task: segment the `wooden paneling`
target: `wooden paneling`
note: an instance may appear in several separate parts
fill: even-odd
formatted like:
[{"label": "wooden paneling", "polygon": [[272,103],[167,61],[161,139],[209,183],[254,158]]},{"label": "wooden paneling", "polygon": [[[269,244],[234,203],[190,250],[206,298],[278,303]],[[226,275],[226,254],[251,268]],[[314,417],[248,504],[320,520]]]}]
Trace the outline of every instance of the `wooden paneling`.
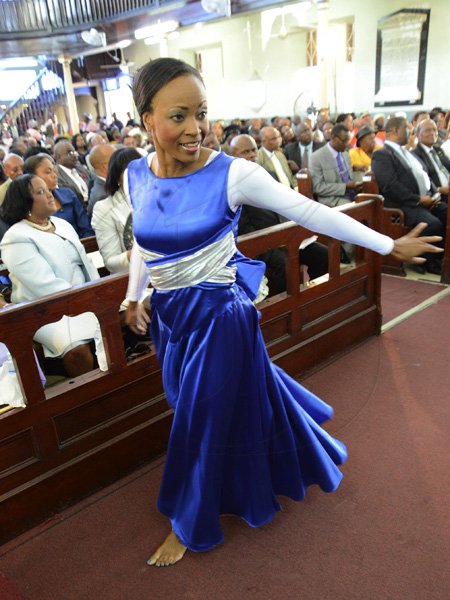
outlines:
[{"label": "wooden paneling", "polygon": [[7,438],[0,440],[0,478],[5,477],[15,471],[35,462],[39,460],[38,453],[38,449],[34,438],[32,429],[27,429]]}]

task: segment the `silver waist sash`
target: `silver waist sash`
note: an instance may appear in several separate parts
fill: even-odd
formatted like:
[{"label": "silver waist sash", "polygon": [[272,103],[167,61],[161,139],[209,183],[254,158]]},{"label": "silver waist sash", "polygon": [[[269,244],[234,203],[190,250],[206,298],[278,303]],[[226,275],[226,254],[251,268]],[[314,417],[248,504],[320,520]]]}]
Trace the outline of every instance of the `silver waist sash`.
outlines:
[{"label": "silver waist sash", "polygon": [[233,234],[231,230],[222,238],[190,255],[175,261],[160,265],[150,266],[147,262],[163,257],[163,255],[148,251],[138,245],[139,251],[146,263],[152,286],[157,289],[164,290],[178,289],[193,286],[202,282],[221,283],[233,283],[236,278],[236,268],[226,266],[237,250]]}]

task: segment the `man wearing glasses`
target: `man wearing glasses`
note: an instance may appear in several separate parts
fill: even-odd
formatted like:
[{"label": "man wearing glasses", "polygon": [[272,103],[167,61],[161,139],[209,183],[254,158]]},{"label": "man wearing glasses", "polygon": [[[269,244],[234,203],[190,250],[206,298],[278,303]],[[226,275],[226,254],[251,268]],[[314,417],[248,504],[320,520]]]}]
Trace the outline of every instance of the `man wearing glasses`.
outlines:
[{"label": "man wearing glasses", "polygon": [[86,206],[89,198],[89,188],[90,178],[88,170],[79,163],[77,152],[69,141],[61,141],[55,145],[54,154],[55,161],[57,165],[58,183],[59,187],[67,187],[73,190],[83,205]]},{"label": "man wearing glasses", "polygon": [[350,140],[350,131],[344,124],[340,123],[333,127],[330,141],[324,146],[313,153],[311,157],[310,165],[313,187],[313,192],[318,201],[332,207],[338,206],[351,202],[362,187],[362,182],[354,182],[354,174],[350,162],[347,148]]},{"label": "man wearing glasses", "polygon": [[23,171],[23,164],[24,162],[22,157],[13,153],[10,153],[4,158],[3,163],[3,167],[4,173],[7,178],[5,182],[0,186],[0,207],[3,202],[8,188],[11,182],[18,176],[22,175]]}]

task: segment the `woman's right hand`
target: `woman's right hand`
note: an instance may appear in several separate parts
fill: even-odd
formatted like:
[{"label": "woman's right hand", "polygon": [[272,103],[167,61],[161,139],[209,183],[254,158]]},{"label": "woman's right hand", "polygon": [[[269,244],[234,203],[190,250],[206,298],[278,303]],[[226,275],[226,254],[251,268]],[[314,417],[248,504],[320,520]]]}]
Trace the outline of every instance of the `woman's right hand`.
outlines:
[{"label": "woman's right hand", "polygon": [[150,322],[150,318],[142,302],[129,301],[126,313],[125,321],[127,325],[132,331],[138,335],[145,335],[148,331],[148,327]]}]

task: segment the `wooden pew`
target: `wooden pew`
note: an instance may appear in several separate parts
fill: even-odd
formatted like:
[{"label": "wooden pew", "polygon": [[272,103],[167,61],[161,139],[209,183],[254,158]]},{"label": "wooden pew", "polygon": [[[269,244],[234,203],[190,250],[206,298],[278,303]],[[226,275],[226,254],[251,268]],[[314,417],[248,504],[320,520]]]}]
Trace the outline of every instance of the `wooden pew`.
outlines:
[{"label": "wooden pew", "polygon": [[[404,214],[400,209],[383,207],[381,218],[381,225],[380,232],[394,239],[396,239],[404,235],[408,230],[404,222]],[[382,272],[399,276],[407,276],[402,262],[389,255],[382,257]],[[372,199],[377,199],[383,203],[384,200],[382,195],[375,193],[360,193],[355,198],[355,203],[363,202]],[[379,189],[376,185],[373,189]]]},{"label": "wooden pew", "polygon": [[311,173],[309,169],[303,169],[296,174],[298,192],[303,195],[307,197],[312,199],[314,198],[313,194],[313,190]]},{"label": "wooden pew", "polygon": [[[405,223],[403,210],[395,208],[384,208],[382,232],[394,239],[406,234],[409,230]],[[442,267],[441,282],[445,284],[450,284],[450,211],[448,211],[445,232],[445,240],[446,240],[442,262]],[[367,199],[368,195],[379,195],[379,188],[374,173],[370,171],[365,174],[365,179],[362,190],[364,194],[358,195],[363,199]],[[402,276],[406,275],[403,265],[393,257],[389,256],[383,258],[383,272]]]},{"label": "wooden pew", "polygon": [[450,212],[449,210],[447,215],[446,232],[446,240],[443,258],[442,261],[442,267],[441,282],[445,284],[450,284]]},{"label": "wooden pew", "polygon": [[[381,232],[395,239],[402,236],[407,230],[404,224],[404,216],[402,211],[398,209],[384,209],[382,219]],[[363,185],[362,189],[363,193],[356,196],[355,200],[356,202],[368,200],[372,197],[382,198],[373,172],[367,172],[364,177]],[[312,199],[314,198],[313,193],[312,178],[309,170],[304,170],[296,174],[298,192]],[[406,277],[406,273],[401,262],[390,256],[383,257],[382,268],[383,272]],[[449,272],[450,270],[450,255],[449,257]]]},{"label": "wooden pew", "polygon": [[[171,411],[165,402],[160,371],[154,352],[127,362],[121,340],[118,307],[125,294],[127,275],[112,275],[51,297],[0,311],[0,337],[12,354],[28,406],[0,415],[0,542],[5,541],[56,512],[117,479],[164,452],[171,424]],[[275,227],[243,236],[239,241],[239,248],[249,256],[256,256],[269,247],[284,247],[287,254],[287,291],[264,301],[259,307],[262,314],[261,325],[269,353],[275,362],[292,374],[302,373],[343,350],[380,331],[381,321],[380,296],[380,256],[358,248],[355,265],[340,266],[340,242],[321,236],[320,240],[329,246],[329,281],[308,288],[300,287],[298,248],[302,239],[312,233],[290,222]],[[32,338],[37,328],[66,314],[77,314],[91,309],[99,318],[109,366],[107,373],[97,370],[43,390],[32,351]],[[378,199],[344,207],[344,211],[378,229],[381,222],[381,204]]]}]

